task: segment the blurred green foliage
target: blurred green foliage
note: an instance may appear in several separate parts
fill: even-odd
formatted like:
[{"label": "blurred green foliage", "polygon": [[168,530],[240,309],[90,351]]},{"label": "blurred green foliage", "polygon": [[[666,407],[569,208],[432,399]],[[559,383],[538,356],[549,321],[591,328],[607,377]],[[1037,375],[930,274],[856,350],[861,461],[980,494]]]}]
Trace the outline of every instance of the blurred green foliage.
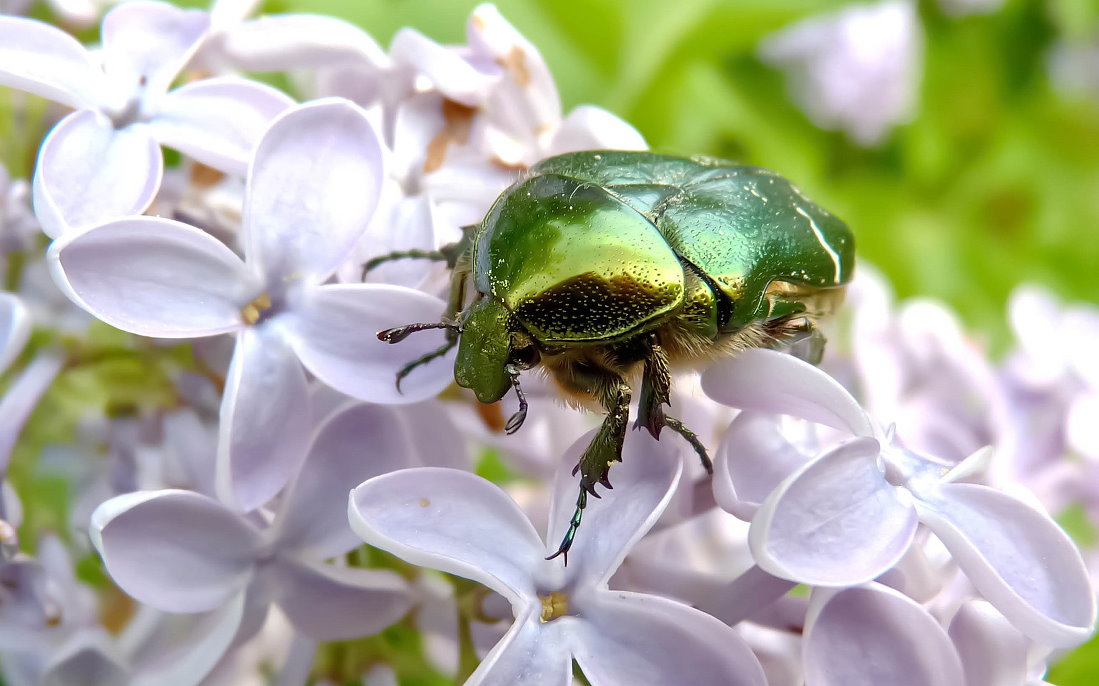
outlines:
[{"label": "blurred green foliage", "polygon": [[[800,19],[849,4],[826,0],[499,0],[500,11],[540,49],[555,76],[566,109],[585,102],[608,108],[638,127],[655,150],[685,154],[706,153],[773,168],[797,181],[811,197],[846,219],[856,231],[861,256],[885,270],[900,296],[931,296],[947,301],[999,348],[1006,340],[1003,307],[1010,290],[1023,280],[1045,284],[1070,300],[1099,300],[1099,100],[1055,92],[1048,77],[1048,55],[1056,41],[1085,41],[1099,33],[1099,4],[1092,0],[1008,0],[1002,9],[987,15],[950,17],[934,2],[920,2],[920,17],[926,39],[925,68],[918,115],[877,149],[861,149],[842,135],[817,129],[787,97],[783,75],[756,59],[757,45],[765,35]],[[465,21],[476,0],[272,0],[267,9],[329,13],[356,22],[385,46],[399,27],[412,25],[438,41],[464,43]]]}]

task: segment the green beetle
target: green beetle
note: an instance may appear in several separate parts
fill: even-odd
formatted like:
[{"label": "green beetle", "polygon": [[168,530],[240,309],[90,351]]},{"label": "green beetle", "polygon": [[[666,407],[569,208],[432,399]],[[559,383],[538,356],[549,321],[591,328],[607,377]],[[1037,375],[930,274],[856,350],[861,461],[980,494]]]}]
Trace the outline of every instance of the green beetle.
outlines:
[{"label": "green beetle", "polygon": [[853,271],[853,236],[843,222],[809,200],[787,179],[769,170],[706,157],[687,158],[632,151],[586,151],[555,156],[536,165],[498,198],[480,225],[466,227],[463,240],[436,252],[395,252],[368,262],[365,269],[394,258],[423,257],[447,260],[453,271],[449,307],[441,322],[410,325],[378,333],[380,339],[394,344],[416,330],[446,328],[449,340],[444,347],[405,366],[397,378],[459,346],[453,375],[458,385],[473,390],[480,402],[493,404],[514,387],[520,406],[504,428],[510,434],[521,426],[528,408],[519,383],[519,372],[540,364],[570,398],[604,409],[606,417],[573,472],[580,472],[580,491],[571,524],[554,557],[568,553],[589,495],[597,496],[596,483],[609,488],[608,470],[620,459],[634,385],[641,378],[637,423],[657,438],[665,426],[686,437],[710,471],[710,461],[702,444],[680,421],[662,412],[669,399],[671,365],[697,363],[753,347],[769,347],[814,334],[814,319],[836,308]]}]

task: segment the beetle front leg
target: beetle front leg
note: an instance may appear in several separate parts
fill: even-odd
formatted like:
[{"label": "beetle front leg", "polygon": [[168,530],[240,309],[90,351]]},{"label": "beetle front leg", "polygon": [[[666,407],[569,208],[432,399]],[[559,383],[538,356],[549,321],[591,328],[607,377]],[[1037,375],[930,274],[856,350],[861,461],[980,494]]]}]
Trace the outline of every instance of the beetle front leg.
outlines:
[{"label": "beetle front leg", "polygon": [[639,415],[635,423],[635,427],[644,427],[655,439],[659,439],[661,430],[666,424],[663,406],[669,404],[671,377],[669,360],[666,353],[653,336],[649,343],[649,350],[644,362],[644,368],[639,405]]},{"label": "beetle front leg", "polygon": [[607,413],[596,435],[586,449],[573,471],[573,475],[580,473],[580,489],[575,510],[569,526],[556,552],[546,559],[553,559],[563,554],[567,565],[567,552],[571,547],[580,524],[589,493],[596,498],[602,497],[595,490],[596,484],[601,484],[607,488],[613,488],[609,480],[609,470],[614,461],[620,461],[628,421],[631,390],[628,384],[618,376],[608,372],[608,378],[603,379],[602,401]]}]

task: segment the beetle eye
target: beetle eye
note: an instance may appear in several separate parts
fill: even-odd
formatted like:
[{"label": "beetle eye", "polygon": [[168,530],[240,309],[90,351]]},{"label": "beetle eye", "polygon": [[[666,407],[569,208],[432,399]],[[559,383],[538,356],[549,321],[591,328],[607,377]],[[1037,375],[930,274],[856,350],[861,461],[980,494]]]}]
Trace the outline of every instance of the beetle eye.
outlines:
[{"label": "beetle eye", "polygon": [[536,346],[531,345],[520,348],[515,348],[511,351],[510,358],[511,363],[521,369],[528,369],[538,364],[540,360],[540,354]]}]

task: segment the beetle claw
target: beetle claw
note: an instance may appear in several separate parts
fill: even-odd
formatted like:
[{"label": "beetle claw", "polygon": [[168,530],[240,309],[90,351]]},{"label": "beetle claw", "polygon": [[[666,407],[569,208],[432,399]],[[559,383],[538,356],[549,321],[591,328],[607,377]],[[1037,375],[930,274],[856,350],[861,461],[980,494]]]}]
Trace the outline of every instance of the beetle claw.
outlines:
[{"label": "beetle claw", "polygon": [[507,435],[514,434],[523,424],[526,418],[527,413],[525,407],[515,413],[510,417],[505,425],[504,430]]}]

